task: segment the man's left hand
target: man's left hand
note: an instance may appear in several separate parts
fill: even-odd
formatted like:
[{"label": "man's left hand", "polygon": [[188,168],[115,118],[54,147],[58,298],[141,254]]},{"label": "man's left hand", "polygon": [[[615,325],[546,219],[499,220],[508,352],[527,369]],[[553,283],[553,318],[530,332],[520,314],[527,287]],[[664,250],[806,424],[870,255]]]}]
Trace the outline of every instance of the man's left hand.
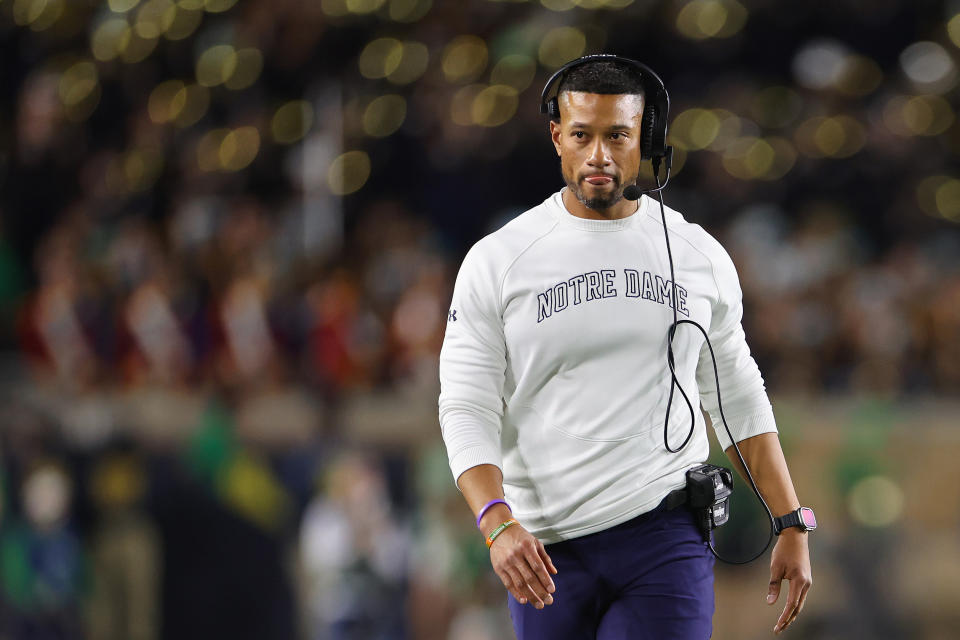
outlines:
[{"label": "man's left hand", "polygon": [[767,600],[768,604],[773,605],[778,599],[783,579],[789,580],[789,589],[785,607],[773,630],[777,635],[791,625],[802,610],[809,590],[813,583],[809,555],[807,532],[793,528],[782,531],[773,550],[771,561],[771,575]]}]

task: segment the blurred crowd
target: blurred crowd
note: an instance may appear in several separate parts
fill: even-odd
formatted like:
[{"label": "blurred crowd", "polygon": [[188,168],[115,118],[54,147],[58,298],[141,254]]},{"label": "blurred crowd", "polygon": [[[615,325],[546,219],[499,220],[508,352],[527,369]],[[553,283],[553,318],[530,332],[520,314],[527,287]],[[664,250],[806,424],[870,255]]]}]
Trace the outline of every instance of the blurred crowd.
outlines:
[{"label": "blurred crowd", "polygon": [[[960,385],[960,199],[949,179],[960,144],[955,117],[937,134],[890,132],[884,106],[906,95],[935,93],[955,108],[956,67],[914,86],[897,55],[916,41],[934,41],[955,60],[950,3],[835,2],[819,16],[800,6],[785,12],[765,2],[715,2],[732,16],[747,12],[737,31],[721,40],[686,34],[682,12],[705,2],[432,2],[421,0],[204,0],[0,0],[0,212],[0,398],[0,639],[91,638],[493,638],[508,633],[502,593],[448,470],[435,421],[413,430],[408,415],[435,417],[437,362],[451,289],[460,259],[472,242],[563,186],[535,101],[555,56],[609,50],[649,61],[666,79],[675,114],[701,107],[737,114],[739,140],[788,139],[805,119],[840,112],[862,124],[863,144],[847,157],[797,153],[777,179],[751,179],[731,170],[723,147],[677,136],[678,164],[665,201],[719,237],[737,264],[745,296],[744,328],[770,390],[776,394],[955,395]],[[534,65],[511,115],[499,125],[458,121],[457,101],[472,80],[451,80],[443,45],[466,33],[484,42],[482,71],[499,57],[527,55]],[[204,86],[205,104],[194,120],[157,117],[155,96],[164,82],[194,76],[196,57],[224,42],[261,56],[250,84]],[[821,69],[837,46],[808,45],[832,17],[832,39],[870,58],[879,75],[873,88],[853,95],[810,79],[805,63]],[[411,78],[385,83],[356,72],[365,45],[384,34],[425,44],[431,63]],[[765,119],[749,106],[766,85],[791,86],[793,117]],[[370,124],[369,107],[383,90],[404,95],[404,114],[390,135]],[[150,49],[115,59],[97,49],[102,26],[129,19],[124,53],[140,38]],[[186,35],[148,37],[147,9],[178,20],[197,20]],[[299,134],[277,133],[278,105],[304,100]],[[545,29],[574,29],[583,39],[557,42],[544,54]]]},{"label": "blurred crowd", "polygon": [[763,369],[768,388],[780,393],[877,395],[890,398],[935,395],[954,396],[960,387],[960,355],[957,338],[960,334],[960,240],[955,236],[900,240],[880,254],[870,253],[856,228],[828,209],[816,211],[789,232],[785,211],[769,205],[748,208],[734,219],[725,237],[738,265],[746,302],[744,323],[754,354]]}]

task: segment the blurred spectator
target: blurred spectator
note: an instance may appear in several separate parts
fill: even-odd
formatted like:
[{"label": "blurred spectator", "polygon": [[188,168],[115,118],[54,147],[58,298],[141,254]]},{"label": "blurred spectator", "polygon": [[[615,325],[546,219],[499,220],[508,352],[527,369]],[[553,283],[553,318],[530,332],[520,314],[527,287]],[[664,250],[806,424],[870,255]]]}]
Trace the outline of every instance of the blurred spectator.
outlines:
[{"label": "blurred spectator", "polygon": [[92,591],[89,600],[89,618],[88,637],[92,640],[154,640],[159,637],[160,585],[161,552],[159,535],[143,507],[142,501],[147,487],[143,461],[134,453],[116,453],[103,456],[93,470],[90,485],[98,522],[91,538]]},{"label": "blurred spectator", "polygon": [[0,545],[0,584],[2,588],[5,614],[0,623],[0,631],[13,640],[28,639],[46,640],[82,638],[81,613],[81,600],[86,585],[87,569],[81,543],[69,523],[73,487],[62,466],[54,461],[40,462],[26,473],[21,485],[21,496],[25,517],[21,522],[5,518]]},{"label": "blurred spectator", "polygon": [[331,463],[320,491],[307,507],[301,525],[300,542],[308,638],[319,640],[397,640],[406,637],[404,616],[409,537],[404,527],[392,515],[383,477],[374,463],[357,454],[345,454]]}]

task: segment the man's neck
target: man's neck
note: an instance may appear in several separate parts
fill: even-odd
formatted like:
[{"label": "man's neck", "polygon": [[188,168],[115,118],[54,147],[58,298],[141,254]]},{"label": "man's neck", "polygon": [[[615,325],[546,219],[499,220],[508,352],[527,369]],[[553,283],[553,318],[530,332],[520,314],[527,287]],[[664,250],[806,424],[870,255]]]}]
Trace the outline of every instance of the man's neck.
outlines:
[{"label": "man's neck", "polygon": [[589,208],[577,199],[570,188],[565,188],[562,193],[562,200],[566,209],[571,215],[581,218],[597,220],[613,220],[625,218],[636,213],[639,209],[639,201],[633,201],[622,199],[608,209],[600,210],[596,210]]}]

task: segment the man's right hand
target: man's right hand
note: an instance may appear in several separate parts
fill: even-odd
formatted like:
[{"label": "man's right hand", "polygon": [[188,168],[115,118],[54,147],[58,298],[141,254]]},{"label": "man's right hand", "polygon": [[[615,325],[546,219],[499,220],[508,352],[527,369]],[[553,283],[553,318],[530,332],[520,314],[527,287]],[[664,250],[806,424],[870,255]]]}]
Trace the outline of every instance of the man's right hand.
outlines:
[{"label": "man's right hand", "polygon": [[490,548],[490,558],[494,570],[508,590],[520,604],[530,603],[539,610],[553,603],[554,581],[549,577],[558,573],[542,543],[517,523],[509,527],[497,536]]},{"label": "man's right hand", "polygon": [[[495,539],[490,548],[490,559],[496,573],[510,593],[521,604],[531,603],[538,609],[553,603],[554,584],[550,576],[558,572],[545,550],[544,545],[519,524],[514,524],[502,531]],[[512,512],[506,504],[498,502],[490,504],[491,499],[503,498],[502,473],[498,467],[490,464],[481,464],[467,470],[460,475],[457,482],[474,514],[479,514],[484,510],[477,524],[485,540],[495,528],[512,517]]]}]

